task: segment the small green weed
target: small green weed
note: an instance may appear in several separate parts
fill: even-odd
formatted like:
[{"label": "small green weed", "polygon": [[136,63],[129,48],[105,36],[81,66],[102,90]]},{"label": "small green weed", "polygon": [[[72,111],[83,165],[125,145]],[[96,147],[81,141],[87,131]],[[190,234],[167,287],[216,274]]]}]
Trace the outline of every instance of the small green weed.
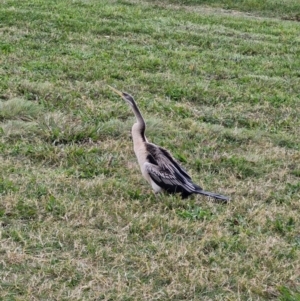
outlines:
[{"label": "small green weed", "polygon": [[176,214],[182,218],[192,220],[208,220],[212,218],[212,213],[199,207],[195,207],[191,208],[182,210],[177,209]]}]

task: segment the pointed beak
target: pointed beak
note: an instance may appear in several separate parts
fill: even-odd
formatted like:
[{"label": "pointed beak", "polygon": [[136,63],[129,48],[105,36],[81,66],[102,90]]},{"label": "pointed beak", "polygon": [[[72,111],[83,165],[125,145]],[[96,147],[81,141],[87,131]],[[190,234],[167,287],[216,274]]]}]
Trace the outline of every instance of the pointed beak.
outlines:
[{"label": "pointed beak", "polygon": [[123,96],[124,96],[122,92],[117,90],[109,85],[107,85],[110,89],[123,98]]}]

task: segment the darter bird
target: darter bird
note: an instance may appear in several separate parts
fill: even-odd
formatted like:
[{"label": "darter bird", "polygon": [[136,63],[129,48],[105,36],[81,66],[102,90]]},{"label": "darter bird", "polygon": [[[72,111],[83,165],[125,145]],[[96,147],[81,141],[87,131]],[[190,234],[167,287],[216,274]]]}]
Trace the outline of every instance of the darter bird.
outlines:
[{"label": "darter bird", "polygon": [[173,157],[167,150],[147,141],[145,134],[146,125],[141,113],[134,99],[130,94],[116,90],[116,89],[110,86],[108,87],[111,89],[130,105],[136,118],[136,123],[133,124],[132,129],[132,137],[135,153],[143,176],[151,186],[156,194],[164,191],[171,194],[180,193],[183,199],[192,194],[199,194],[203,195],[227,202],[229,197],[214,193],[205,191],[199,186],[193,183],[191,178],[187,172]]}]

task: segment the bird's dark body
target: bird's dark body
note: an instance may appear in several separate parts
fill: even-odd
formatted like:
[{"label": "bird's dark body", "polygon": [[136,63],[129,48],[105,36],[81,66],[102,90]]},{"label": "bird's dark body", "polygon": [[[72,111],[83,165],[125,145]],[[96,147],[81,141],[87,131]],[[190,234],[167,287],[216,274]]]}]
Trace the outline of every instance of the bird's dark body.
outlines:
[{"label": "bird's dark body", "polygon": [[147,158],[148,162],[152,164],[154,168],[148,168],[148,171],[151,178],[155,183],[166,191],[166,192],[171,194],[180,193],[183,199],[194,193],[201,194],[225,201],[227,201],[228,197],[221,195],[205,191],[199,186],[193,183],[189,174],[185,170],[172,156],[166,149],[162,148],[150,143],[146,143],[146,147],[148,154]]}]

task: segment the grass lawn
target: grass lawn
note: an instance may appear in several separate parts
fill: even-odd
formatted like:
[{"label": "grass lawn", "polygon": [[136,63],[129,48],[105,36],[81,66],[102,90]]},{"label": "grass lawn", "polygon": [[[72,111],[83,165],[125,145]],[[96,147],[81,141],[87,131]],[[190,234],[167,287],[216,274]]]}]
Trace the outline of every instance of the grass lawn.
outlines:
[{"label": "grass lawn", "polygon": [[[300,44],[299,1],[244,1],[222,0],[218,1],[62,0],[3,0],[0,8],[0,300],[234,300],[269,300],[300,301]],[[129,135],[134,117],[128,105],[108,89],[107,84],[134,95],[147,122],[147,136],[150,141],[169,149],[189,172],[196,183],[208,190],[231,196],[232,200],[227,206],[198,195],[182,201],[179,196],[163,195],[156,199],[147,183],[141,177]]]}]

